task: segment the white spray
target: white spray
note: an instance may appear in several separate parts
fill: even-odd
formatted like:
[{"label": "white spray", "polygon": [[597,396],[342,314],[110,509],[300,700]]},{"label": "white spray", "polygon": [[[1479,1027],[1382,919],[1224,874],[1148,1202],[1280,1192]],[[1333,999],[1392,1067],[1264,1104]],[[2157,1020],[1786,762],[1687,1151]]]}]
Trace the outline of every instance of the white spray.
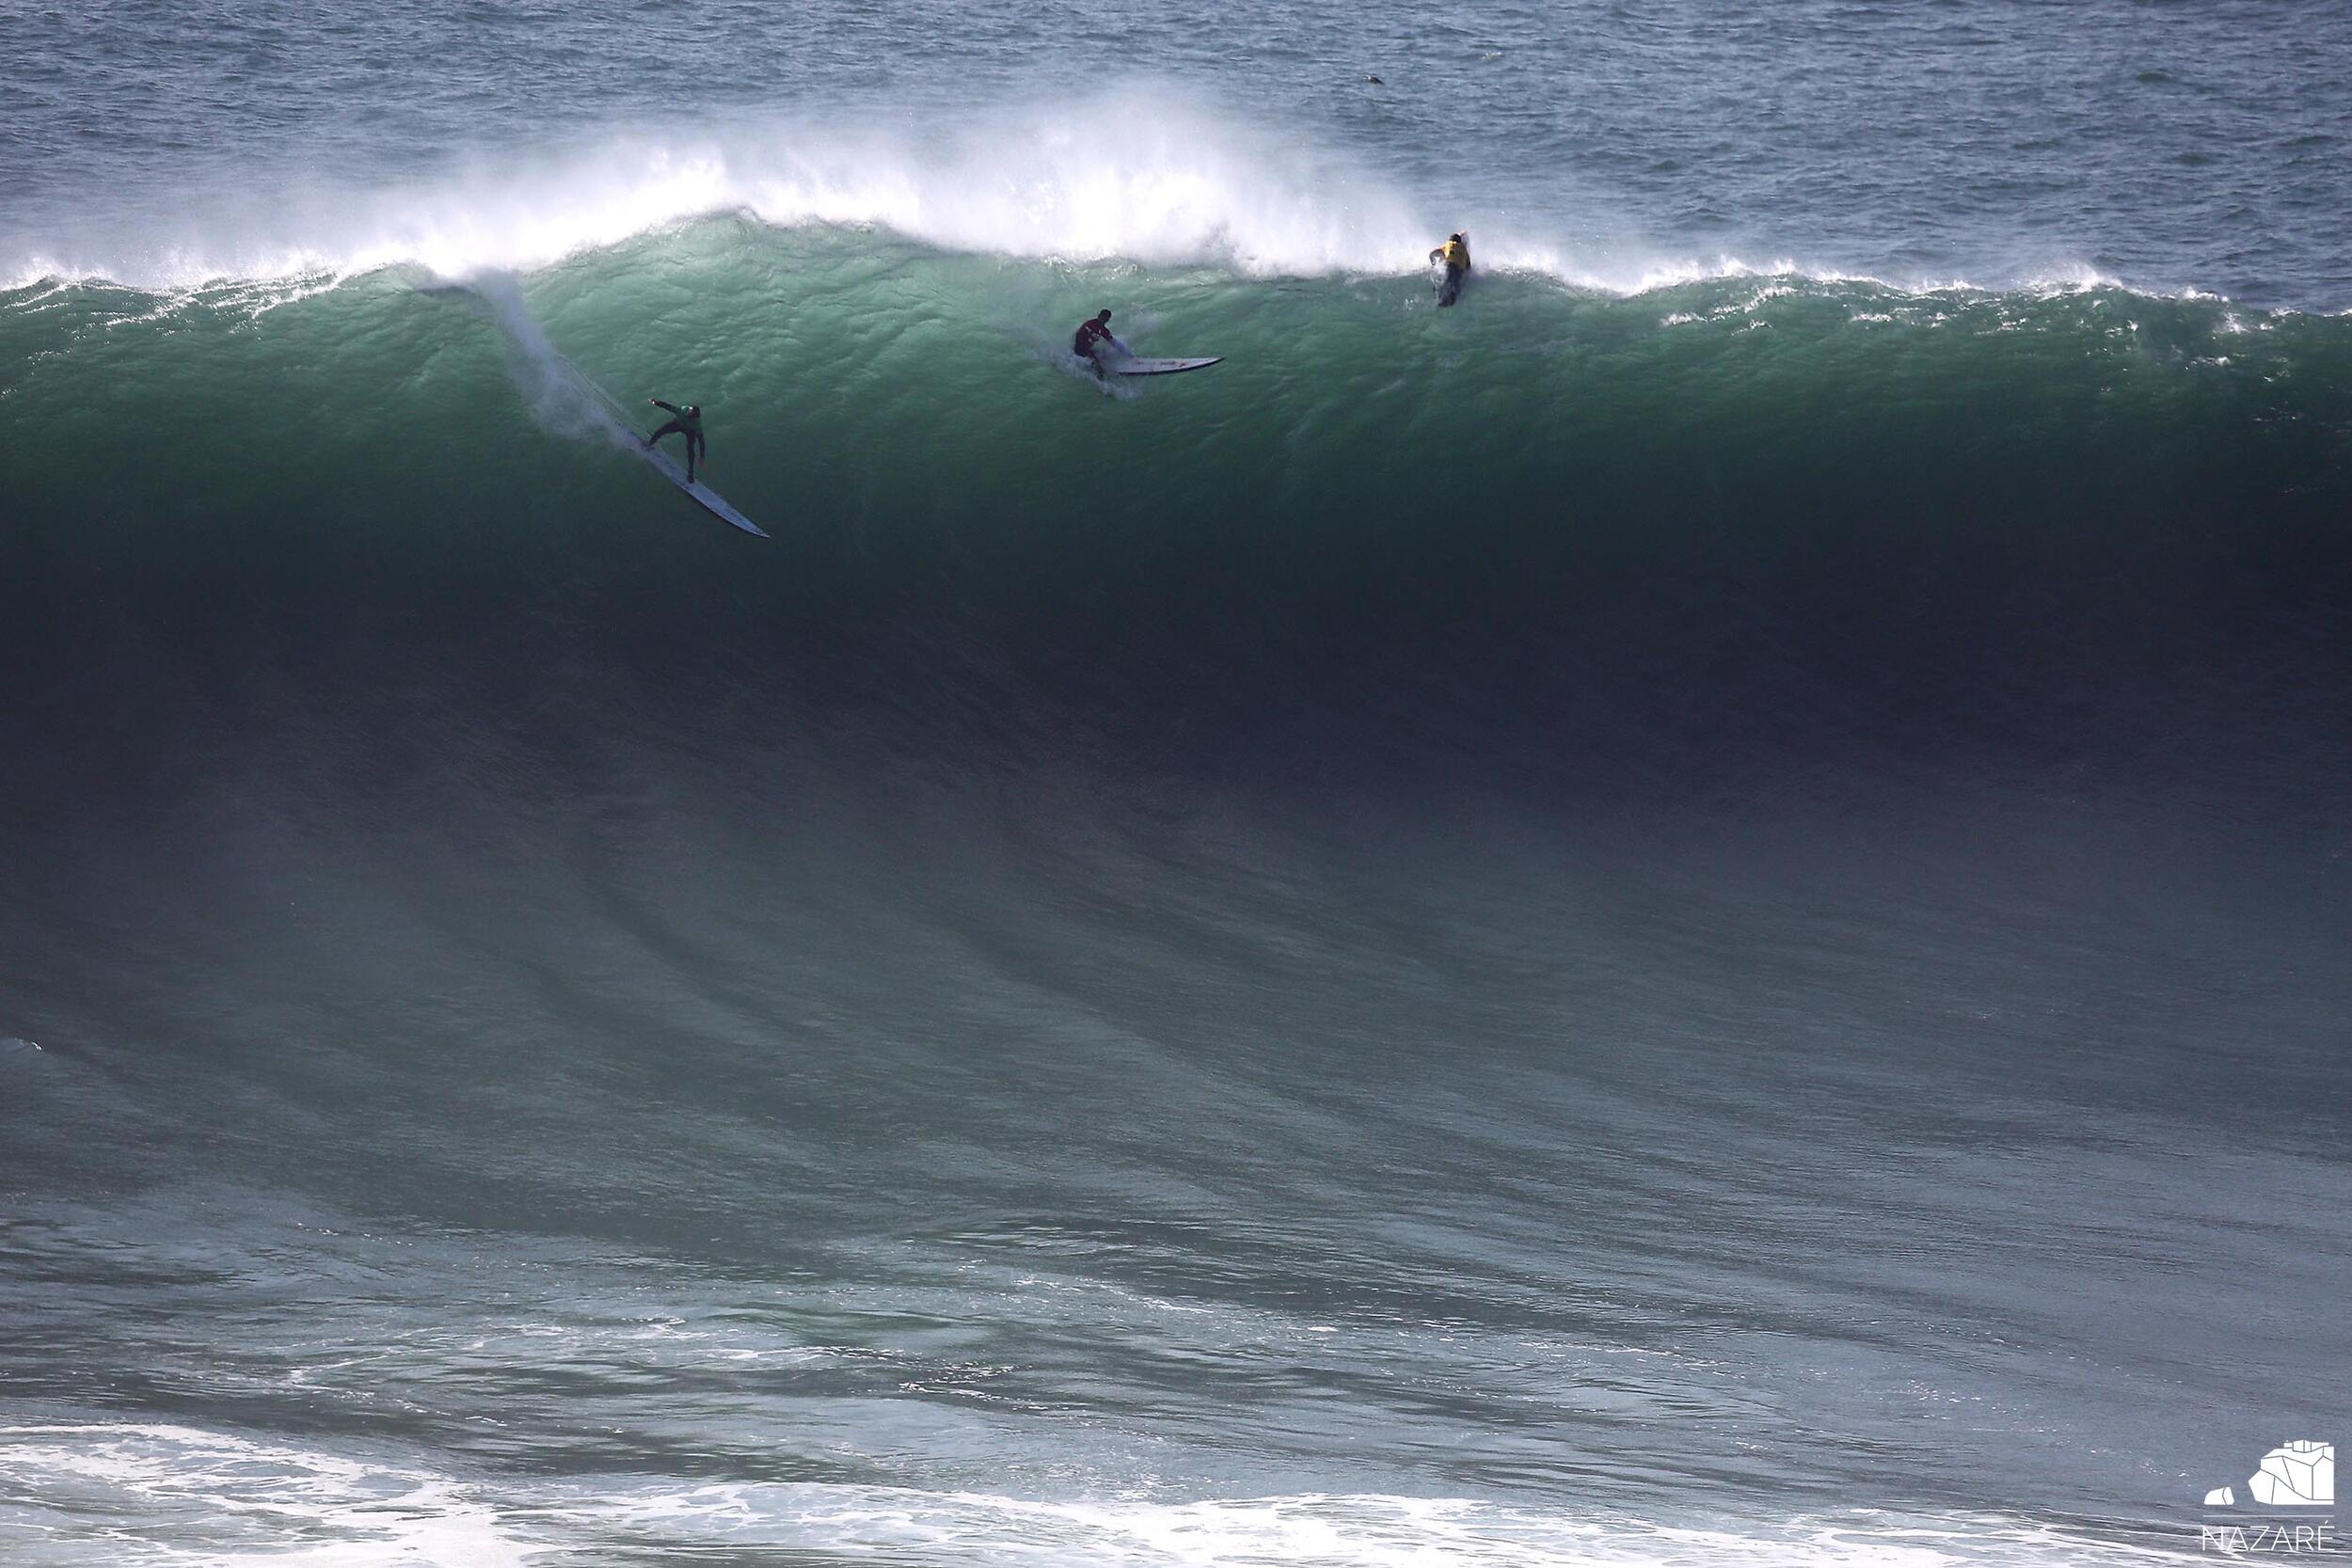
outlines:
[{"label": "white spray", "polygon": [[509,371],[533,420],[551,433],[572,439],[601,438],[623,450],[636,450],[643,436],[622,407],[555,347],[529,309],[514,277],[494,274],[477,277],[462,289],[499,328]]}]

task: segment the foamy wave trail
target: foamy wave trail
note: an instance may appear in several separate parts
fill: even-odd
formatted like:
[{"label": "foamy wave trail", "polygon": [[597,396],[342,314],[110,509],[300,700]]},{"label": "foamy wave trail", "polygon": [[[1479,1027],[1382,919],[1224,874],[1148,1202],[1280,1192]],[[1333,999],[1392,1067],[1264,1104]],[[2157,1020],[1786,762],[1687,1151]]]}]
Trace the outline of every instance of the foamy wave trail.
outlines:
[{"label": "foamy wave trail", "polygon": [[216,1568],[271,1563],[340,1568],[395,1568],[417,1563],[465,1564],[471,1568],[526,1568],[546,1538],[507,1524],[496,1504],[431,1471],[183,1426],[127,1423],[0,1426],[0,1543],[15,1543],[11,1560],[28,1565],[84,1564],[100,1544],[121,1565],[199,1564]]},{"label": "foamy wave trail", "polygon": [[1685,1524],[1454,1497],[1319,1494],[1168,1502],[1130,1497],[1064,1498],[818,1482],[667,1482],[624,1474],[544,1479],[527,1485],[487,1475],[464,1481],[436,1467],[172,1424],[66,1423],[0,1428],[0,1540],[16,1539],[27,1568],[85,1563],[93,1537],[106,1538],[119,1568],[243,1568],[284,1563],[390,1568],[422,1562],[518,1568],[615,1560],[787,1557],[792,1561],[1204,1568],[1236,1562],[1279,1562],[1306,1568],[1388,1568],[1438,1561],[1472,1568],[1951,1568],[1988,1562],[2029,1568],[2115,1568],[2197,1560],[2162,1542],[2106,1541],[1995,1514],[1909,1515],[1869,1509],[1763,1521]]}]

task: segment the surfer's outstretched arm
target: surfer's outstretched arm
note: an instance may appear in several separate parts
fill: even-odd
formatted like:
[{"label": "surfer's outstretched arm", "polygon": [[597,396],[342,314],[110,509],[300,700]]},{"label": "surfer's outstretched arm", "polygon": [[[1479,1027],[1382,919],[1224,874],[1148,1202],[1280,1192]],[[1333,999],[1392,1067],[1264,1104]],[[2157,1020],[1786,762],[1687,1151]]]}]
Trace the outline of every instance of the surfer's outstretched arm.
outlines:
[{"label": "surfer's outstretched arm", "polygon": [[680,412],[679,408],[675,405],[659,398],[649,398],[648,403],[663,409],[675,415]]}]

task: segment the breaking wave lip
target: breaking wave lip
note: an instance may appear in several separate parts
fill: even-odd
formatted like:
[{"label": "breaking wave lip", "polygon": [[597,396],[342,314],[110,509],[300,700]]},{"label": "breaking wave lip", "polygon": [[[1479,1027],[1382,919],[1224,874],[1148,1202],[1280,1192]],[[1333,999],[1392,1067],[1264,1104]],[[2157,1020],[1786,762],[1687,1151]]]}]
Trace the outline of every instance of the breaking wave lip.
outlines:
[{"label": "breaking wave lip", "polygon": [[953,132],[929,135],[844,119],[685,134],[624,129],[606,144],[495,167],[482,162],[429,182],[356,192],[296,188],[267,212],[226,197],[205,213],[151,214],[130,230],[84,245],[33,245],[0,267],[20,283],[54,277],[173,290],[223,280],[323,273],[344,277],[410,263],[453,279],[486,271],[527,272],[700,216],[736,212],[778,229],[812,225],[878,228],[945,249],[1063,262],[1213,263],[1253,277],[1394,268],[1429,229],[1401,196],[1353,160],[1148,89],[1127,88],[1079,102],[970,115]]},{"label": "breaking wave lip", "polygon": [[1671,256],[1632,237],[1606,254],[1526,228],[1503,213],[1456,213],[1291,131],[1216,112],[1145,83],[1103,90],[1089,100],[984,112],[930,137],[844,120],[693,133],[624,131],[605,145],[495,166],[481,162],[431,182],[351,192],[294,183],[261,209],[252,196],[217,196],[206,206],[117,217],[118,231],[79,240],[28,240],[0,261],[0,285],[16,291],[56,281],[113,284],[167,294],[229,284],[332,281],[408,266],[449,279],[533,271],[698,219],[734,213],[772,228],[871,229],[942,250],[1059,265],[1209,266],[1244,277],[1397,277],[1418,272],[1431,239],[1466,221],[1482,267],[1623,298],[1724,278],[1772,277],[1870,284],[1902,293],[2136,287],[2077,261],[2054,261],[1987,286],[1960,277],[1896,277],[1811,263],[1791,251],[1758,261],[1733,255]]}]

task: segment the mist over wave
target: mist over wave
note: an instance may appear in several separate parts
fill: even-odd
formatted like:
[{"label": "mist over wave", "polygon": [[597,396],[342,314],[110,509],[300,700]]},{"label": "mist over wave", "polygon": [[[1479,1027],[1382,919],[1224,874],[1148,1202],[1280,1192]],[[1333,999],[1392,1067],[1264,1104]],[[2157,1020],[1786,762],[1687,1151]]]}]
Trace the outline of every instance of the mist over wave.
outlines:
[{"label": "mist over wave", "polygon": [[[449,278],[540,269],[690,220],[735,213],[770,226],[869,229],[941,248],[1056,264],[1206,265],[1258,278],[1408,274],[1449,230],[1468,228],[1480,266],[1623,294],[1721,277],[1795,275],[1829,279],[1868,275],[1808,261],[1799,251],[1678,252],[1610,217],[1567,230],[1485,200],[1460,201],[1398,179],[1295,128],[1213,105],[1160,84],[1136,83],[1051,103],[988,107],[916,132],[898,117],[851,113],[689,129],[639,126],[587,147],[464,158],[453,172],[341,187],[294,170],[259,197],[246,179],[176,189],[169,207],[113,211],[103,196],[50,231],[0,237],[0,277],[19,287],[52,279],[105,281],[167,293],[225,282],[348,277],[409,264]],[[1907,290],[1970,285],[2088,287],[2114,281],[2087,262],[2057,255],[2024,263],[2006,258],[1969,280],[1886,260],[1883,275]]]}]

